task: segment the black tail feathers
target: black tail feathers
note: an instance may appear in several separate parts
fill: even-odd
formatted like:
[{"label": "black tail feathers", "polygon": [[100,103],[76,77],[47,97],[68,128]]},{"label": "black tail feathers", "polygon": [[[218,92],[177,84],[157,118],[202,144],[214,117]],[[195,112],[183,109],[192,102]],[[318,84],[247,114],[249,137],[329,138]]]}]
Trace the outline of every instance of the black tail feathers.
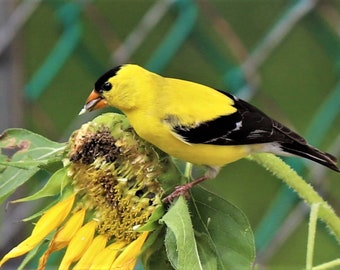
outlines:
[{"label": "black tail feathers", "polygon": [[301,144],[297,142],[293,142],[295,143],[285,143],[281,144],[281,147],[283,151],[288,153],[306,158],[316,162],[325,166],[337,172],[340,172],[340,170],[337,166],[337,158],[332,155],[328,153],[323,152],[307,144]]}]

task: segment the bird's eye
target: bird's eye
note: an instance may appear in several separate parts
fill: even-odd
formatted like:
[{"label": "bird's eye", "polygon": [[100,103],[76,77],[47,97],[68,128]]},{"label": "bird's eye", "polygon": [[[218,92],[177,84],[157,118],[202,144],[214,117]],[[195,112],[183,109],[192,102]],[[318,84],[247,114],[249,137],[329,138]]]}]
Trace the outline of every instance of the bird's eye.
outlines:
[{"label": "bird's eye", "polygon": [[105,91],[108,91],[112,89],[112,84],[110,82],[106,82],[102,85],[102,89]]}]

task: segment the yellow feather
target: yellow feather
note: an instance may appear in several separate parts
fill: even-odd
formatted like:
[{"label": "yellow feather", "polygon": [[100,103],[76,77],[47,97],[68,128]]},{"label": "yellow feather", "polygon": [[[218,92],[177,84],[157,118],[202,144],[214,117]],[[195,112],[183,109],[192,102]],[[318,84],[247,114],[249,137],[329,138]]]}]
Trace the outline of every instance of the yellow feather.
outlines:
[{"label": "yellow feather", "polygon": [[[240,146],[220,146],[200,144],[193,145],[185,142],[171,131],[172,124],[188,126],[194,126],[207,121],[215,119],[222,115],[229,115],[237,110],[232,106],[234,102],[225,95],[211,88],[197,83],[171,78],[165,78],[135,65],[124,65],[122,69],[118,71],[117,75],[108,80],[113,85],[113,89],[103,94],[109,104],[123,111],[139,136],[150,142],[169,154],[183,160],[197,164],[202,164],[214,166],[220,166],[232,162],[249,154],[250,147]],[[169,117],[177,123],[166,121]]]}]

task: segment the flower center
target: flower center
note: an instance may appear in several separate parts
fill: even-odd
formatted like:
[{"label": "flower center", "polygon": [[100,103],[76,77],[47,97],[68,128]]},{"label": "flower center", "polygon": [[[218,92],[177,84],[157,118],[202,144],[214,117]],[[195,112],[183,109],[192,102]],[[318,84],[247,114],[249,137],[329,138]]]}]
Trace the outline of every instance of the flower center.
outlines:
[{"label": "flower center", "polygon": [[70,152],[70,173],[74,180],[74,185],[78,192],[84,199],[85,206],[92,210],[94,216],[99,222],[98,233],[107,235],[116,239],[130,242],[138,237],[139,233],[135,229],[145,224],[157,206],[161,205],[161,200],[162,190],[156,178],[161,174],[162,170],[158,163],[157,154],[151,147],[139,139],[131,129],[122,133],[115,139],[107,128],[99,128],[96,132],[80,130],[73,137],[73,141]]}]

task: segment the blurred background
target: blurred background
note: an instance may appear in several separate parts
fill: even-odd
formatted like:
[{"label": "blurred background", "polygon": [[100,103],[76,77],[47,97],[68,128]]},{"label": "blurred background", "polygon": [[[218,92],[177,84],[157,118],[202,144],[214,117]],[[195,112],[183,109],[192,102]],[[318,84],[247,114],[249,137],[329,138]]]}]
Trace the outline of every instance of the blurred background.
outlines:
[{"label": "blurred background", "polygon": [[[121,63],[136,63],[165,76],[191,80],[233,93],[259,107],[268,114],[305,136],[310,143],[337,156],[340,152],[340,1],[294,0],[164,0],[66,1],[0,0],[0,132],[10,127],[23,127],[57,141],[66,141],[73,131],[100,112],[77,116],[97,78],[105,71]],[[259,269],[302,269],[305,265],[309,208],[276,178],[254,163],[244,160],[226,166],[218,178],[203,185],[238,206],[248,217],[255,234]],[[340,176],[334,172],[301,159],[285,159],[320,192],[340,215]],[[25,237],[31,228],[29,223],[27,232],[21,220],[41,205],[5,205],[1,210],[0,243],[0,256]],[[323,224],[319,223],[316,238],[314,264],[320,264],[339,257],[340,248]],[[11,199],[26,195],[30,192],[27,186],[15,193]]]}]

